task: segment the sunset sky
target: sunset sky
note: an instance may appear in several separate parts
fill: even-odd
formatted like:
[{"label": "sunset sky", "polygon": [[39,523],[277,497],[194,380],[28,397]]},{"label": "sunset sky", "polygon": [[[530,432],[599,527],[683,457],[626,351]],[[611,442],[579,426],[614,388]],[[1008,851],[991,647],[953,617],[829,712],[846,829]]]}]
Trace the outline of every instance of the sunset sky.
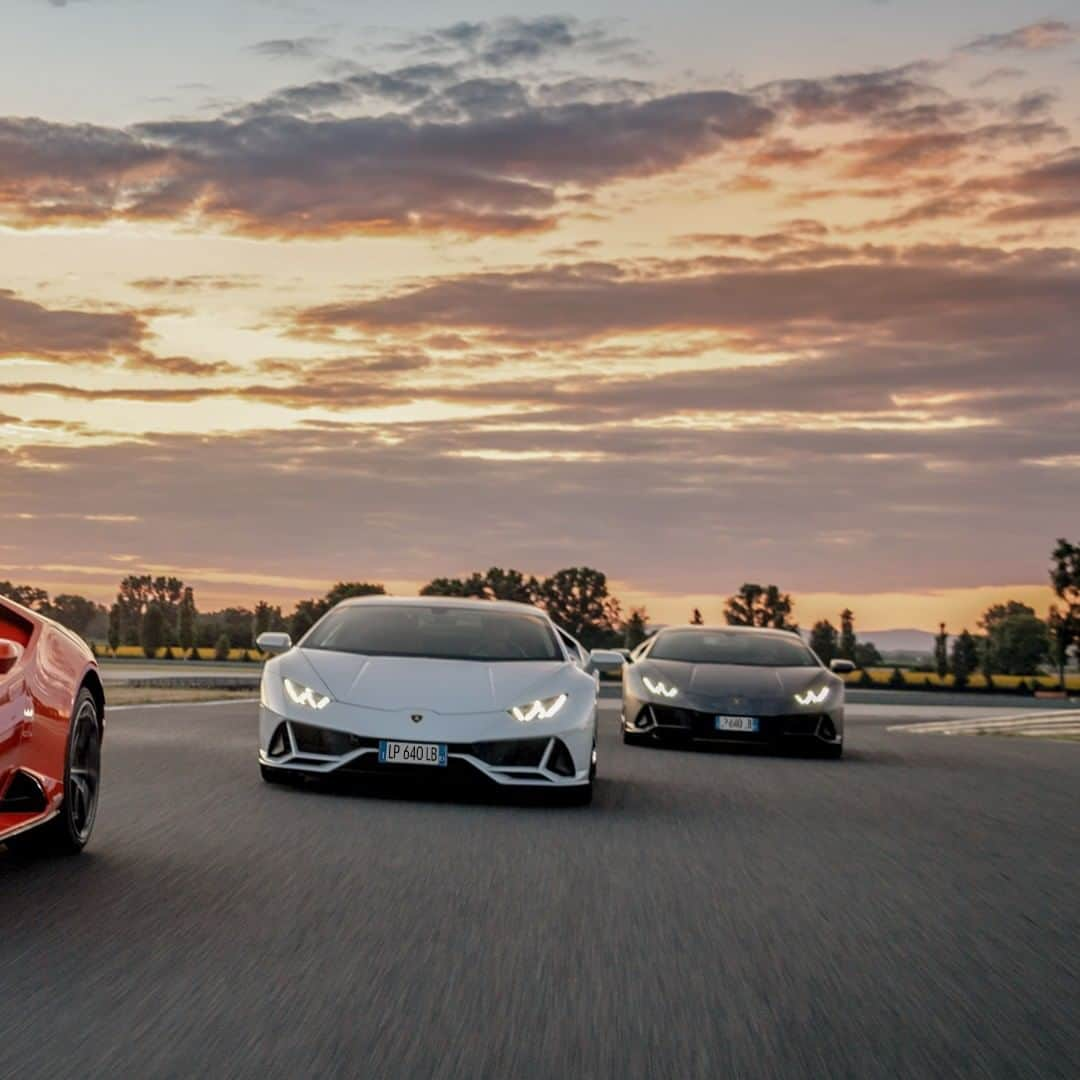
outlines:
[{"label": "sunset sky", "polygon": [[1047,558],[1055,537],[1080,535],[1080,25],[1073,4],[938,0],[578,1],[574,17],[521,4],[406,0],[7,0],[0,46],[0,490],[0,577],[109,600],[124,572],[169,569],[195,585],[200,605],[296,601],[343,579],[375,580],[406,593],[430,578],[501,565],[541,574],[580,563],[606,570],[624,604],[645,603],[655,620],[683,620],[695,604],[718,621],[724,597],[745,580],[775,582],[795,595],[802,624],[852,605],[862,627],[970,625],[991,599],[1026,599],[1045,610]]}]

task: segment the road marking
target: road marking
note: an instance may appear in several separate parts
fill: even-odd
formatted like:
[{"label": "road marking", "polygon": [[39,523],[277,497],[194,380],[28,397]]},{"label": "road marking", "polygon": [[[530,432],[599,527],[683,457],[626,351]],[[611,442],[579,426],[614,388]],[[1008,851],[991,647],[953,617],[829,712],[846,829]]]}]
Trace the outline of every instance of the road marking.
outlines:
[{"label": "road marking", "polygon": [[159,703],[129,704],[113,706],[106,705],[106,710],[108,714],[139,709],[182,708],[216,706],[230,704],[239,704],[257,702],[259,697],[252,697],[248,698],[241,698],[223,699],[199,702],[169,702]]}]

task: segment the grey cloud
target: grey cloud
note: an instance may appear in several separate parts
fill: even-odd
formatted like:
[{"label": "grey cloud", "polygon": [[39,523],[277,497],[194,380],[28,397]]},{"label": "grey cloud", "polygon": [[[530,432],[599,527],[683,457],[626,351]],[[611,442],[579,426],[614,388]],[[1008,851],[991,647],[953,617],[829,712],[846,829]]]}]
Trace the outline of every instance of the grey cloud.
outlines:
[{"label": "grey cloud", "polygon": [[817,79],[794,79],[775,81],[758,87],[756,93],[772,107],[791,111],[803,122],[843,122],[864,119],[906,108],[927,98],[939,98],[943,94],[926,79],[934,67],[924,62],[888,69],[843,74]]},{"label": "grey cloud", "polygon": [[601,58],[627,58],[639,55],[640,51],[636,43],[627,38],[613,34],[603,24],[583,22],[575,17],[554,15],[531,18],[508,17],[486,22],[461,22],[411,37],[397,43],[396,48],[436,56],[451,56],[470,60],[496,69],[519,63],[533,63],[556,54],[575,51]]},{"label": "grey cloud", "polygon": [[707,260],[693,273],[642,271],[601,264],[582,264],[514,273],[488,273],[449,279],[379,299],[322,305],[298,314],[298,326],[308,330],[374,330],[430,327],[445,330],[477,329],[495,337],[522,340],[576,340],[629,333],[699,329],[767,331],[771,337],[794,323],[811,338],[817,329],[888,324],[908,314],[930,318],[964,304],[990,309],[1005,302],[1030,318],[1080,309],[1080,278],[1074,265],[1047,269],[1038,265],[980,268],[936,264],[932,276],[918,258],[904,263],[888,259],[798,268],[756,266],[750,263],[706,273]]},{"label": "grey cloud", "polygon": [[281,38],[264,40],[256,43],[250,47],[250,51],[261,56],[277,59],[306,58],[316,55],[321,48],[327,44],[327,39],[319,37],[301,37],[297,38]]},{"label": "grey cloud", "polygon": [[971,53],[1000,52],[1009,51],[1036,52],[1061,47],[1076,42],[1080,36],[1075,25],[1062,20],[1047,19],[1017,28],[1007,32],[987,34],[976,38],[961,47],[961,51]]},{"label": "grey cloud", "polygon": [[[208,362],[181,356],[159,356],[146,347],[149,329],[144,318],[135,312],[107,312],[52,308],[19,297],[13,291],[0,289],[0,358],[27,356],[56,363],[75,364],[79,363],[102,364],[121,359],[127,367],[185,375],[208,375],[230,370],[232,365],[222,362]],[[10,386],[4,385],[0,392],[13,392]]]},{"label": "grey cloud", "polygon": [[1026,74],[1024,70],[1016,67],[996,67],[971,83],[972,88],[979,89],[998,82],[1013,80],[1021,78]]},{"label": "grey cloud", "polygon": [[[772,114],[744,96],[720,91],[673,95],[646,101],[536,108],[456,123],[420,122],[397,116],[311,119],[275,114],[237,120],[147,123],[127,132],[25,121],[0,121],[0,215],[21,224],[38,221],[102,221],[112,218],[176,220],[190,213],[251,235],[332,235],[353,230],[437,229],[498,234],[545,228],[552,224],[561,185],[593,188],[623,177],[655,175],[760,134],[772,124]],[[461,95],[475,112],[492,96],[492,84],[475,84]]]},{"label": "grey cloud", "polygon": [[21,299],[13,291],[0,289],[0,356],[27,355],[52,359],[106,358],[115,353],[131,355],[140,349],[147,332],[145,324],[135,314],[79,311],[68,309],[51,309],[32,301]]}]

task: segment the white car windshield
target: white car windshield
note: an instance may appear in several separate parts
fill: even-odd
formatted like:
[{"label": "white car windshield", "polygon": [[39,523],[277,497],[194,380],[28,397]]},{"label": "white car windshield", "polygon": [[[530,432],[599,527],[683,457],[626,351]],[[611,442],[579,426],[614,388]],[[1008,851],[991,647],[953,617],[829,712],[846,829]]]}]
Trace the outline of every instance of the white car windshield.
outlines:
[{"label": "white car windshield", "polygon": [[648,655],[648,659],[679,661],[696,664],[719,664],[768,667],[819,667],[820,663],[813,653],[794,635],[784,636],[737,631],[711,631],[687,629],[661,632]]},{"label": "white car windshield", "polygon": [[464,660],[487,662],[553,661],[565,659],[551,627],[541,616],[493,608],[489,610],[437,605],[364,605],[338,607],[318,623],[301,642],[303,648],[369,655]]}]

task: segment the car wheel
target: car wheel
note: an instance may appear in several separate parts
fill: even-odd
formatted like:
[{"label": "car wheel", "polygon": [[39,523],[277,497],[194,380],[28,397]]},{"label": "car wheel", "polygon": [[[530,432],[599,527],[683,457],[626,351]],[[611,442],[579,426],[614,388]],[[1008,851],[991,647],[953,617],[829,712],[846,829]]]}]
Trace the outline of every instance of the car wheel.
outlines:
[{"label": "car wheel", "polygon": [[303,776],[293,771],[259,764],[262,778],[265,782],[270,784],[297,787],[303,782]]},{"label": "car wheel", "polygon": [[624,728],[622,732],[622,740],[625,745],[634,746],[645,746],[650,741],[647,736],[633,735]]},{"label": "car wheel", "polygon": [[843,755],[843,743],[836,744],[828,744],[822,747],[822,754],[825,758],[835,760],[841,759]]},{"label": "car wheel", "polygon": [[96,702],[90,691],[83,687],[76,700],[66,750],[63,800],[57,815],[41,826],[6,841],[13,851],[26,854],[79,854],[89,840],[96,819],[100,782],[101,748],[101,724]]}]

